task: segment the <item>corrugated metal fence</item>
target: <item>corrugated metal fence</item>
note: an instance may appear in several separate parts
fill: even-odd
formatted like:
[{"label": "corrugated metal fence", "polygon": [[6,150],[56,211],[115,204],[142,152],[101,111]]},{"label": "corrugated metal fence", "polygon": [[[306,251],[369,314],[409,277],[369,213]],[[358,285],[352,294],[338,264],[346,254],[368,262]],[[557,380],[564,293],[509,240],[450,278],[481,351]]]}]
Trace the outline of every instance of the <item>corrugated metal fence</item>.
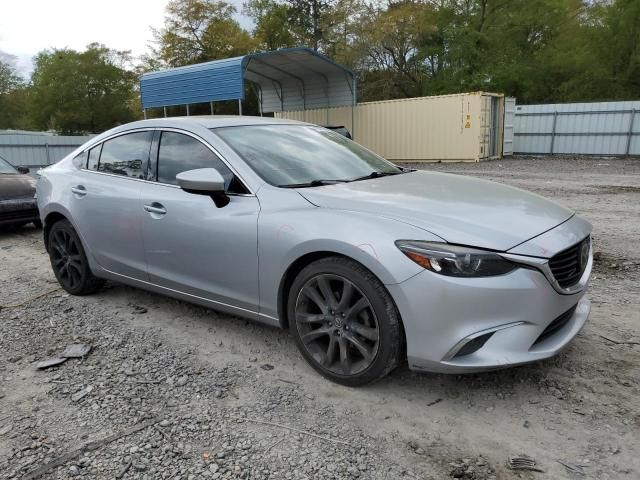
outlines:
[{"label": "corrugated metal fence", "polygon": [[640,101],[625,101],[621,102],[608,102],[532,105],[516,105],[514,124],[514,154],[580,154],[621,156],[628,155],[640,155]]},{"label": "corrugated metal fence", "polygon": [[60,136],[37,132],[13,131],[0,131],[0,156],[17,166],[38,167],[49,165],[60,160],[79,146],[89,140],[93,136]]}]

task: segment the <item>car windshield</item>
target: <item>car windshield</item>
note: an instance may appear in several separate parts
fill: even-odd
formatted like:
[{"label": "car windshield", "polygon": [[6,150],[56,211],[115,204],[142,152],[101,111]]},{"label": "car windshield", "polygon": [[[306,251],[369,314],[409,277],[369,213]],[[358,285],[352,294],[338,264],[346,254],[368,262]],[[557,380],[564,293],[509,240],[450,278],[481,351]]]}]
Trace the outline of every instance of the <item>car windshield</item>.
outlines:
[{"label": "car windshield", "polygon": [[1,157],[0,158],[0,174],[15,174],[19,173],[17,171],[14,167]]},{"label": "car windshield", "polygon": [[305,125],[262,125],[227,127],[212,130],[226,141],[264,180],[273,185],[285,187],[312,186],[358,180],[380,176],[398,174],[404,171],[389,162],[339,134],[323,128]]}]

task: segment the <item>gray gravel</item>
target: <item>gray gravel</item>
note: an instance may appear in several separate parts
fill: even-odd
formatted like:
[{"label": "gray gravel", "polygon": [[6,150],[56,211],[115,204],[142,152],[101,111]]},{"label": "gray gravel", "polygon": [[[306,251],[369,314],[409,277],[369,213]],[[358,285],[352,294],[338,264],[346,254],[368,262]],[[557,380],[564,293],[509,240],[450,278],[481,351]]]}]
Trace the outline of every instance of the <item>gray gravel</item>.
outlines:
[{"label": "gray gravel", "polygon": [[[527,188],[558,200],[581,212],[595,224],[595,249],[600,252],[592,285],[593,314],[585,329],[561,356],[539,364],[485,374],[458,376],[416,374],[403,367],[375,385],[355,390],[335,385],[314,374],[295,349],[290,334],[114,283],[91,297],[72,297],[58,290],[41,243],[41,232],[31,229],[0,232],[0,414],[0,478],[44,478],[205,479],[228,478],[263,479],[443,479],[578,478],[561,462],[580,467],[590,479],[640,478],[640,420],[640,308],[640,254],[635,250],[640,231],[640,160],[565,159],[543,160],[534,158],[476,164],[430,165],[425,168],[467,173]],[[87,344],[93,348],[85,356],[39,371],[36,362],[61,355],[71,344]],[[530,455],[547,474],[509,471],[506,460],[517,455]]]}]

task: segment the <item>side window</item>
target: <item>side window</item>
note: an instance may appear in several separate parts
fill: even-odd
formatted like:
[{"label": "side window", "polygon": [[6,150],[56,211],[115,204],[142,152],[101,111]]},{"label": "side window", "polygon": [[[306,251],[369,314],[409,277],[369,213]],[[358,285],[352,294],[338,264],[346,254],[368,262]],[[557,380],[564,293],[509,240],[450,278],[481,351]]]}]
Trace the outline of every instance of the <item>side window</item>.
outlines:
[{"label": "side window", "polygon": [[162,132],[159,149],[157,170],[158,176],[158,182],[177,185],[176,175],[184,171],[202,168],[214,168],[218,170],[225,180],[225,188],[229,189],[234,176],[230,169],[210,150],[201,142],[194,138],[183,134],[172,132]]},{"label": "side window", "polygon": [[148,155],[149,149],[149,132],[137,132],[135,133],[125,134],[114,138],[103,143],[98,165],[98,171],[108,173],[134,178],[144,179],[144,169]]},{"label": "side window", "polygon": [[89,151],[88,163],[86,168],[90,170],[97,170],[102,144],[96,146]]},{"label": "side window", "polygon": [[86,168],[87,158],[88,153],[86,151],[77,155],[73,158],[72,163],[78,168]]}]

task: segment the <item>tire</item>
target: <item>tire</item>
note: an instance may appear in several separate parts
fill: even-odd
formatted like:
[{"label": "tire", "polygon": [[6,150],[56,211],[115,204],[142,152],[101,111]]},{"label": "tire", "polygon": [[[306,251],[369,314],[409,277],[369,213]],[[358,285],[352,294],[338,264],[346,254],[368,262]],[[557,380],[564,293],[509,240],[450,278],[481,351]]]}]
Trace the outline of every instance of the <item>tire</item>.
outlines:
[{"label": "tire", "polygon": [[339,384],[355,387],[375,381],[385,376],[398,366],[403,357],[404,336],[400,316],[390,295],[375,275],[358,263],[343,257],[328,257],[309,264],[297,276],[290,287],[287,303],[288,319],[299,350],[312,367],[322,375]]},{"label": "tire", "polygon": [[62,288],[71,294],[80,296],[95,293],[105,284],[105,280],[95,277],[92,273],[83,247],[79,237],[69,220],[60,220],[52,226],[48,236],[48,250],[53,271]]}]

